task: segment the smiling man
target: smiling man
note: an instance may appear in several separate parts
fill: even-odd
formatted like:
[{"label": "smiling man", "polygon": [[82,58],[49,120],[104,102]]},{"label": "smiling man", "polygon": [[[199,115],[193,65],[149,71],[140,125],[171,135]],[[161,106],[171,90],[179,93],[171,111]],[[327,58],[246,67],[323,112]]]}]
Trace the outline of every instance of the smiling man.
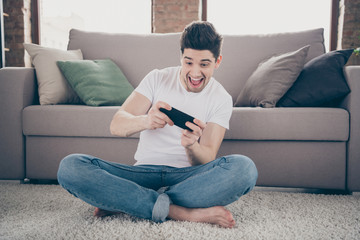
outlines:
[{"label": "smiling man", "polygon": [[[112,134],[124,137],[140,132],[138,148],[135,154],[136,166],[129,166],[111,162],[87,155],[73,154],[63,159],[58,170],[58,181],[68,191],[86,202],[96,207],[94,215],[98,217],[121,212],[160,223],[169,219],[210,223],[229,228],[236,224],[231,212],[224,207],[250,191],[255,185],[257,177],[256,167],[250,159],[242,155],[232,155],[216,158],[232,113],[232,98],[221,85],[212,77],[215,70],[219,67],[222,60],[221,54],[222,36],[217,33],[212,24],[205,22],[194,22],[186,27],[181,37],[181,66],[167,68],[150,72],[128,98],[113,118],[110,128]],[[194,123],[189,122],[185,123],[192,131],[182,129],[174,125],[172,120],[158,109],[163,108],[171,110],[172,106],[195,117]]]}]

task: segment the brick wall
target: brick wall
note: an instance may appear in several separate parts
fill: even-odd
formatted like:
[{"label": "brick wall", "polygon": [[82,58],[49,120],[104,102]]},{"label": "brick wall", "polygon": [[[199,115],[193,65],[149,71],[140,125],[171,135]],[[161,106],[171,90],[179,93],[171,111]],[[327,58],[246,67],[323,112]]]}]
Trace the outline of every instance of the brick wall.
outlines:
[{"label": "brick wall", "polygon": [[10,16],[4,18],[5,45],[5,47],[9,50],[5,52],[5,66],[30,66],[30,61],[28,56],[25,56],[25,53],[23,45],[24,42],[31,42],[31,37],[30,6],[31,0],[3,0],[3,4],[4,12]]},{"label": "brick wall", "polygon": [[153,0],[153,4],[152,15],[153,16],[152,23],[152,31],[156,33],[181,32],[183,31],[184,27],[193,21],[199,20],[199,12],[202,12],[198,9],[200,8],[199,0]]},{"label": "brick wall", "polygon": [[[32,31],[31,7],[31,0],[23,0],[24,2],[24,6],[23,10],[24,16],[24,42],[27,43],[31,43],[32,41]],[[24,66],[29,67],[31,66],[31,59],[29,55],[28,55],[26,51],[24,51]]]},{"label": "brick wall", "polygon": [[[340,3],[339,29],[338,44],[338,49],[356,48],[360,47],[360,0],[341,0]],[[353,54],[349,60],[347,65],[360,65],[360,56],[356,56]]]}]

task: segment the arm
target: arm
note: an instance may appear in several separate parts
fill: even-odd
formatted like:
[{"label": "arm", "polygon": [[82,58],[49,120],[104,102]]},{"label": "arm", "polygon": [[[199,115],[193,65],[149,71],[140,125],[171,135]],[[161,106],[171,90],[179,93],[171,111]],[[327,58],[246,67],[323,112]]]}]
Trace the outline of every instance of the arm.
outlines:
[{"label": "arm", "polygon": [[172,109],[169,105],[163,102],[158,102],[152,106],[150,100],[143,95],[135,91],[130,95],[119,110],[114,116],[110,125],[110,130],[112,134],[123,137],[127,137],[146,129],[152,129],[161,128],[168,124],[173,125],[173,122],[163,113],[158,109],[161,107],[168,109]]},{"label": "arm", "polygon": [[347,190],[352,191],[360,191],[360,174],[359,176],[360,168],[360,123],[360,111],[359,107],[360,99],[360,66],[346,66],[345,69],[345,76],[351,91],[347,96],[342,102],[340,106],[348,111],[350,115],[350,135],[349,140],[347,143]]},{"label": "arm", "polygon": [[37,103],[37,87],[36,83],[35,72],[33,68],[13,67],[7,67],[0,69],[0,103],[1,101],[0,110],[0,179],[25,179],[25,165],[24,138],[22,130],[22,112],[25,107]]},{"label": "arm", "polygon": [[225,134],[226,129],[215,123],[210,123],[206,124],[195,118],[195,122],[198,126],[195,125],[189,122],[188,121],[187,126],[193,130],[193,132],[187,131],[189,130],[184,130],[181,139],[181,144],[185,147],[188,158],[191,165],[198,165],[205,164],[215,159],[216,156]]}]

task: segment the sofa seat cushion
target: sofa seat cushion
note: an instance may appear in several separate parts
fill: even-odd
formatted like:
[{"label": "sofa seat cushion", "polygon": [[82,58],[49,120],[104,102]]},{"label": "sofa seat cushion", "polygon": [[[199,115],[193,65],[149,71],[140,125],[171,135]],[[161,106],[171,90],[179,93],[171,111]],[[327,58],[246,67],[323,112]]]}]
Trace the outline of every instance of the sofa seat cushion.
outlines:
[{"label": "sofa seat cushion", "polygon": [[265,108],[235,107],[230,122],[230,130],[226,132],[225,139],[256,140],[275,140],[314,141],[347,141],[349,137],[349,115],[346,110],[338,108]]},{"label": "sofa seat cushion", "polygon": [[[53,105],[45,106],[33,105],[25,108],[23,111],[23,131],[24,135],[43,136],[82,137],[117,137],[112,135],[111,135],[109,127],[113,116],[120,107],[112,106],[95,107],[80,105]],[[138,135],[134,135],[133,138],[138,138]]]},{"label": "sofa seat cushion", "polygon": [[[247,108],[235,107],[230,122],[230,130],[226,132],[225,139],[234,140],[270,140],[339,141],[347,141],[349,136],[349,115],[346,110],[338,108],[274,108],[270,109],[260,108]],[[78,105],[64,105],[42,106],[34,105],[25,108],[23,112],[23,129],[24,135],[43,136],[93,137],[117,137],[110,134],[109,126],[113,116],[120,107],[94,107]],[[138,134],[131,136],[138,139]]]}]

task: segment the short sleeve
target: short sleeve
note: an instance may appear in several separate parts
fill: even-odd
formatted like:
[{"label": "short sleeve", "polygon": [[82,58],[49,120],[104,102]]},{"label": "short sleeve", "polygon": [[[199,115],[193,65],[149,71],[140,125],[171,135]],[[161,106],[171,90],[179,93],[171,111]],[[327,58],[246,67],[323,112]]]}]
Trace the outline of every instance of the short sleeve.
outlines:
[{"label": "short sleeve", "polygon": [[210,118],[208,122],[212,122],[217,124],[227,129],[229,129],[229,124],[233,109],[233,103],[232,98],[231,96],[227,94],[225,100],[223,101],[214,108],[214,112]]},{"label": "short sleeve", "polygon": [[156,69],[147,74],[144,78],[136,88],[135,91],[145,96],[146,97],[153,103],[155,91],[156,84],[156,80],[158,76],[158,70]]}]

